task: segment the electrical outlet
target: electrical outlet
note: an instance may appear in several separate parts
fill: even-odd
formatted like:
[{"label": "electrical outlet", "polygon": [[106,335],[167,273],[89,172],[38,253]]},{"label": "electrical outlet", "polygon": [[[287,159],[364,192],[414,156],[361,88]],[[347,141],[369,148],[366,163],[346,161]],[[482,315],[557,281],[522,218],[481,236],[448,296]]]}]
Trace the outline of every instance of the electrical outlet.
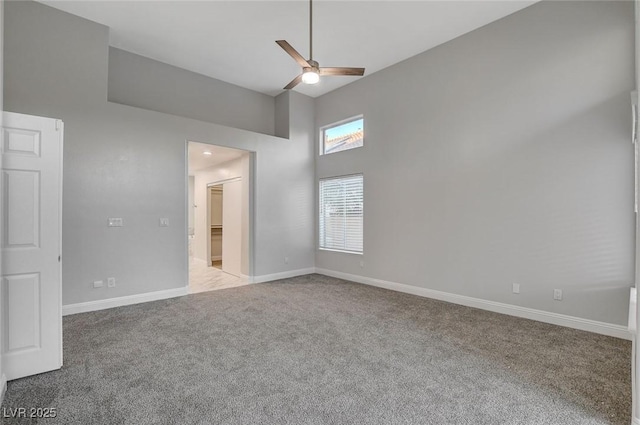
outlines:
[{"label": "electrical outlet", "polygon": [[95,288],[99,288],[104,286],[104,282],[102,280],[98,280],[93,282],[93,287]]},{"label": "electrical outlet", "polygon": [[107,286],[111,288],[116,286],[116,279],[113,277],[109,277],[107,280]]},{"label": "electrical outlet", "polygon": [[519,294],[520,292],[520,284],[516,283],[513,283],[512,286],[512,292],[515,294]]},{"label": "electrical outlet", "polygon": [[554,289],[553,298],[555,300],[561,301],[563,296],[562,290],[560,289]]},{"label": "electrical outlet", "polygon": [[286,256],[284,258],[284,263],[287,264],[288,264],[289,260],[289,258],[290,257]]}]

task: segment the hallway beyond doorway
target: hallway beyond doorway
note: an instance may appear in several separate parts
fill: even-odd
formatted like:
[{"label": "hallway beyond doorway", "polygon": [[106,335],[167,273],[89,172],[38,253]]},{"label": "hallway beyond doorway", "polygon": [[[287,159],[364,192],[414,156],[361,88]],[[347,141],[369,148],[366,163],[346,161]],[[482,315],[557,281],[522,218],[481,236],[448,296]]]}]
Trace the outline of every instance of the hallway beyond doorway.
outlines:
[{"label": "hallway beyond doorway", "polygon": [[[199,288],[204,277],[206,290],[221,286],[227,287],[229,283],[245,282],[242,277],[248,280],[252,273],[251,254],[252,238],[251,234],[252,212],[252,172],[254,160],[251,152],[238,149],[187,141],[188,158],[187,171],[188,194],[187,198],[188,220],[187,232],[189,257],[206,263],[203,267],[219,270],[204,270],[197,263],[195,270],[190,259],[190,281],[192,273],[196,273],[194,287]],[[224,278],[227,274],[238,278]],[[220,269],[226,273],[220,275]]]}]

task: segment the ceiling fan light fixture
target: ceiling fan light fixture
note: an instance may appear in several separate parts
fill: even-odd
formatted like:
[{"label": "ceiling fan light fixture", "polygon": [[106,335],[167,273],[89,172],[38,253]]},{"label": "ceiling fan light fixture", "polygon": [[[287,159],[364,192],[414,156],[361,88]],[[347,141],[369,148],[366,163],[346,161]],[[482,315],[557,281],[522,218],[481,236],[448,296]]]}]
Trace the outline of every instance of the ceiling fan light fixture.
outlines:
[{"label": "ceiling fan light fixture", "polygon": [[306,84],[310,84],[310,85],[318,83],[320,79],[319,73],[316,69],[312,68],[307,68],[303,70],[302,78],[302,82]]},{"label": "ceiling fan light fixture", "polygon": [[320,67],[317,61],[313,60],[313,44],[312,40],[313,30],[313,15],[312,0],[309,0],[309,55],[311,57],[307,60],[285,40],[276,40],[276,43],[295,60],[302,69],[302,73],[297,76],[282,89],[287,90],[292,89],[301,82],[309,85],[316,84],[320,81],[320,75],[327,76],[360,76],[364,75],[365,68],[343,67]]}]

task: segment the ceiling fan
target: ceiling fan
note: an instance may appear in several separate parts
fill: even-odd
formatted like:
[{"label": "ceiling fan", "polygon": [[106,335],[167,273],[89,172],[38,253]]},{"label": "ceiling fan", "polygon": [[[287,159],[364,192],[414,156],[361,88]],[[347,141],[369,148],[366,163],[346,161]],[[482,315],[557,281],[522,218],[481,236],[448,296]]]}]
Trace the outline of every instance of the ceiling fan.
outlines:
[{"label": "ceiling fan", "polygon": [[310,56],[309,60],[305,60],[303,56],[298,52],[285,40],[277,40],[276,43],[282,47],[302,68],[302,73],[292,80],[284,89],[288,90],[293,88],[301,82],[308,84],[315,84],[319,82],[321,76],[364,76],[365,68],[343,67],[320,67],[317,61],[313,60],[312,37],[313,22],[312,17],[312,0],[309,0],[309,11],[310,43],[309,51]]}]

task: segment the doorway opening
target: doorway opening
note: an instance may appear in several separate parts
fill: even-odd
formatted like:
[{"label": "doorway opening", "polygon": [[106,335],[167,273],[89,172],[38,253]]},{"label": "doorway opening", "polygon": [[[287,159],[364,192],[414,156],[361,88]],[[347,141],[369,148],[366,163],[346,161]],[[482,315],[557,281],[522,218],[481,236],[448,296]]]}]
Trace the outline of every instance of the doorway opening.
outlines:
[{"label": "doorway opening", "polygon": [[248,284],[252,273],[252,213],[254,153],[238,149],[196,142],[188,142],[188,194],[187,198],[188,226],[189,292],[193,293],[238,286]]}]

